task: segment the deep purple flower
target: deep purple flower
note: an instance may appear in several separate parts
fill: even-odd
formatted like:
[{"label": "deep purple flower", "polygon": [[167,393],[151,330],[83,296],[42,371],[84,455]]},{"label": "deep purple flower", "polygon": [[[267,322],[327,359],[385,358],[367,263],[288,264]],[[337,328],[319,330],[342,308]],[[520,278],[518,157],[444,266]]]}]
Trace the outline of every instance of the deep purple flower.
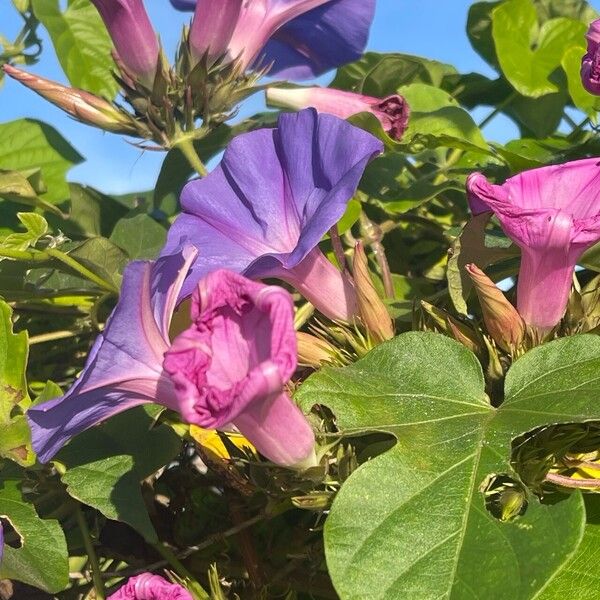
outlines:
[{"label": "deep purple flower", "polygon": [[233,422],[266,457],[283,466],[309,466],[314,460],[314,436],[305,418],[283,389],[297,366],[292,297],[283,289],[250,281],[239,275],[222,271],[214,272],[201,282],[193,297],[192,326],[170,343],[169,330],[178,295],[196,253],[194,248],[188,247],[153,262],[138,261],[130,264],[125,271],[120,300],[91,351],[82,374],[64,396],[33,407],[27,413],[32,433],[32,444],[41,462],[49,461],[71,437],[108,418],[139,404],[155,401],[181,413],[186,422],[215,429]]},{"label": "deep purple flower", "polygon": [[332,318],[351,320],[356,312],[356,295],[350,280],[328,261],[318,248],[318,244],[328,230],[340,219],[355,191],[367,163],[382,150],[382,143],[370,134],[334,116],[320,115],[312,108],[297,113],[281,115],[276,129],[262,129],[238,136],[228,146],[221,164],[205,178],[188,183],[180,196],[183,212],[171,227],[164,253],[169,254],[182,243],[188,242],[196,246],[199,252],[191,272],[182,289],[182,297],[189,296],[199,280],[217,268],[226,268],[254,279],[276,277],[291,283],[324,314]]},{"label": "deep purple flower", "polygon": [[140,575],[130,578],[127,583],[116,592],[110,595],[107,600],[193,600],[191,594],[184,588],[180,585],[169,582],[160,576],[149,573],[145,573]]},{"label": "deep purple flower", "polygon": [[[197,5],[190,37],[192,48],[205,49],[208,38],[217,40],[211,54],[223,49],[223,40],[229,35],[228,52],[230,60],[239,59],[242,67],[270,67],[270,75],[296,79],[311,78],[359,58],[366,45],[370,26],[374,15],[375,0],[247,0],[234,17],[233,4],[239,4],[239,0],[200,0]],[[172,4],[180,10],[190,10],[197,4],[191,0],[171,0]],[[218,11],[228,12],[228,17]]]},{"label": "deep purple flower", "polygon": [[132,75],[137,78],[148,87],[152,86],[157,66],[159,54],[159,45],[157,37],[144,7],[143,0],[91,0],[103,19],[113,42],[119,58]]},{"label": "deep purple flower", "polygon": [[408,124],[410,109],[404,98],[398,95],[393,95],[383,98],[378,98],[331,88],[314,87],[306,88],[291,88],[271,87],[267,89],[266,95],[268,103],[276,106],[298,110],[309,107],[346,119],[353,115],[363,112],[370,112],[379,120],[383,128],[393,139],[400,140]]},{"label": "deep purple flower", "polygon": [[592,94],[596,95],[600,95],[600,19],[591,22],[586,36],[587,40],[587,53],[582,57],[581,75],[582,83],[586,90]]},{"label": "deep purple flower", "polygon": [[503,185],[493,185],[480,173],[471,174],[467,181],[468,196],[473,215],[491,210],[495,213],[505,232],[523,250],[517,288],[517,310],[526,323],[544,330],[554,327],[563,316],[569,296],[575,266],[582,253],[600,239],[600,157],[581,160],[529,170],[510,178]]},{"label": "deep purple flower", "polygon": [[296,334],[293,324],[293,304],[290,294],[277,286],[266,286],[229,271],[220,270],[212,273],[202,280],[192,296],[192,325],[177,337],[165,355],[164,368],[173,381],[178,401],[178,408],[184,419],[205,428],[218,429],[231,423],[263,454],[277,464],[307,467],[316,464],[313,431],[303,415],[284,390],[284,385],[289,381],[297,366]]}]

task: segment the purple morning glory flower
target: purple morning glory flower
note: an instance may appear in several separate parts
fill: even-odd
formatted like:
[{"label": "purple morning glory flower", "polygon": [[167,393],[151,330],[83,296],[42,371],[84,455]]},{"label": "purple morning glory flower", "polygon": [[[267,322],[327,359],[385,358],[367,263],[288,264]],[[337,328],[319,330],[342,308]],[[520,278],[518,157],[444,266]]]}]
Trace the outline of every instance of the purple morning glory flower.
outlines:
[{"label": "purple morning glory flower", "polygon": [[160,576],[149,573],[143,573],[128,580],[126,584],[113,594],[106,600],[193,600],[191,594],[184,588],[180,585],[169,582]]},{"label": "purple morning glory flower", "polygon": [[473,215],[492,210],[499,220],[505,232],[523,250],[517,288],[517,310],[526,323],[542,330],[549,330],[559,322],[565,311],[571,287],[574,269],[581,254],[600,239],[600,158],[591,158],[529,170],[510,178],[503,185],[493,185],[480,173],[471,174],[467,181],[468,196]]},{"label": "purple morning glory flower", "polygon": [[582,84],[589,93],[596,95],[600,95],[600,19],[591,22],[586,36],[587,40],[587,53],[582,57],[581,76]]},{"label": "purple morning glory flower", "polygon": [[324,314],[334,319],[351,320],[356,313],[356,295],[351,281],[324,257],[318,246],[325,233],[340,219],[355,191],[367,163],[382,150],[382,143],[370,134],[334,116],[318,113],[312,108],[297,113],[280,115],[277,128],[258,130],[238,136],[230,143],[219,166],[205,178],[187,183],[181,195],[182,213],[171,227],[164,253],[169,254],[182,243],[192,243],[199,251],[190,275],[183,285],[181,297],[189,297],[199,280],[215,269],[224,268],[241,273],[253,279],[275,277],[289,282]]},{"label": "purple morning glory flower", "polygon": [[316,465],[314,433],[304,416],[285,391],[284,386],[290,379],[297,367],[296,333],[293,324],[294,314],[292,297],[284,290],[276,286],[266,286],[229,271],[219,270],[210,274],[200,282],[192,297],[192,325],[175,339],[165,355],[164,367],[174,384],[180,412],[185,420],[205,428],[218,429],[231,423],[266,457],[279,465],[308,467]]},{"label": "purple morning glory flower", "polygon": [[64,396],[30,408],[27,414],[32,434],[32,444],[41,462],[49,461],[71,437],[116,414],[143,403],[156,402],[181,413],[187,422],[204,427],[216,428],[233,423],[245,434],[251,443],[272,461],[285,466],[308,466],[314,462],[314,436],[308,422],[283,389],[296,368],[296,345],[291,296],[283,289],[250,281],[235,273],[216,271],[201,281],[193,296],[192,325],[171,343],[169,329],[182,284],[196,255],[194,247],[188,247],[152,262],[138,261],[130,264],[125,271],[120,299],[103,332],[95,342],[81,375]]},{"label": "purple morning glory flower", "polygon": [[[230,60],[238,59],[242,67],[270,67],[270,75],[296,79],[311,78],[359,58],[366,46],[370,25],[374,17],[375,0],[247,0],[243,3],[239,0],[198,0],[197,4],[189,0],[171,0],[172,4],[181,11],[196,8],[190,34],[190,44],[198,60],[209,46],[212,57],[226,50]],[[223,43],[229,37],[227,45]]]},{"label": "purple morning glory flower", "polygon": [[133,76],[137,78],[148,87],[152,86],[157,66],[159,53],[159,45],[157,37],[147,14],[142,0],[91,0],[101,16],[108,30],[120,59]]}]

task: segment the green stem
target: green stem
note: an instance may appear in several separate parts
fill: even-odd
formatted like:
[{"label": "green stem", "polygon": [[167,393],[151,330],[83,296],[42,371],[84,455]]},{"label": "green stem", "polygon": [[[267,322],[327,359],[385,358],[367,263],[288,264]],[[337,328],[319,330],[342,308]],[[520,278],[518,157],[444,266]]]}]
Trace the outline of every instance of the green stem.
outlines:
[{"label": "green stem", "polygon": [[0,257],[18,260],[33,262],[43,262],[49,260],[49,256],[44,252],[36,251],[22,251],[9,249],[5,248],[0,248]]},{"label": "green stem", "polygon": [[484,127],[492,120],[510,104],[515,100],[517,96],[517,92],[513,92],[508,96],[497,106],[479,123],[478,128],[481,129]]},{"label": "green stem", "polygon": [[75,512],[79,528],[82,534],[85,547],[91,567],[92,579],[97,600],[105,600],[105,591],[101,576],[101,571],[98,559],[94,549],[89,529],[86,522],[80,505],[77,505]]},{"label": "green stem", "polygon": [[78,332],[67,330],[63,330],[61,331],[56,331],[38,335],[29,338],[29,346],[42,343],[64,339],[76,336],[82,332]]},{"label": "green stem", "polygon": [[192,138],[183,136],[175,144],[182,152],[192,168],[202,177],[207,177],[208,171],[198,155],[194,147]]},{"label": "green stem", "polygon": [[152,544],[156,551],[169,563],[179,576],[187,580],[190,589],[197,600],[210,600],[210,596],[200,585],[195,579],[194,577],[180,561],[174,553],[166,546],[160,543]]},{"label": "green stem", "polygon": [[111,283],[106,281],[82,265],[70,256],[55,248],[49,248],[44,253],[58,260],[71,268],[106,291],[117,294],[119,293],[118,288]]}]

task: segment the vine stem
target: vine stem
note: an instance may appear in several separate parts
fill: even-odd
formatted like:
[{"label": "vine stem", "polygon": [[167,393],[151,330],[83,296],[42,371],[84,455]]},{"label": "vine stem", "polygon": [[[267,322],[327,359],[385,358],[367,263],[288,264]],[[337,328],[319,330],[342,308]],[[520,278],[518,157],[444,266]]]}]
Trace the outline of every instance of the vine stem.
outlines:
[{"label": "vine stem", "polygon": [[97,600],[105,600],[106,597],[103,582],[101,576],[101,571],[98,559],[92,542],[91,535],[80,505],[77,505],[75,511],[77,522],[83,537],[84,544],[91,567],[91,572],[93,584]]},{"label": "vine stem", "polygon": [[70,338],[78,335],[82,332],[77,332],[69,330],[61,330],[29,337],[29,345],[33,345],[47,342]]},{"label": "vine stem", "polygon": [[548,473],[545,478],[545,480],[551,483],[566,487],[578,489],[581,488],[600,488],[600,480],[594,479],[574,479],[570,477],[561,475],[554,473]]},{"label": "vine stem", "polygon": [[77,261],[65,253],[55,248],[47,248],[44,252],[45,254],[58,260],[72,269],[76,271],[86,278],[105,290],[112,293],[118,294],[119,292],[118,288],[103,279],[85,267]]},{"label": "vine stem", "polygon": [[180,149],[192,168],[202,177],[206,177],[208,173],[207,169],[195,150],[191,137],[181,136],[174,145],[174,146]]},{"label": "vine stem", "polygon": [[176,555],[166,546],[160,543],[152,544],[155,549],[173,568],[179,576],[187,580],[191,591],[193,591],[194,595],[197,600],[210,600],[210,596],[199,584],[194,577],[180,561]]}]

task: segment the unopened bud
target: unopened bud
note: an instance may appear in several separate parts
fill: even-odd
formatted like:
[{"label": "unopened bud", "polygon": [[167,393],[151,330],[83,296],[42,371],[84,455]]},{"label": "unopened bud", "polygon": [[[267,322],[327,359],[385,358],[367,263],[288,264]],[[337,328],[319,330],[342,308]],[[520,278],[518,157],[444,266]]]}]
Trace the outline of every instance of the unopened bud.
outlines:
[{"label": "unopened bud", "polygon": [[353,262],[353,272],[360,314],[362,320],[367,330],[374,341],[380,343],[394,337],[394,328],[392,320],[386,307],[376,290],[371,279],[368,267],[368,261],[362,243],[358,242],[355,247]]},{"label": "unopened bud", "polygon": [[297,341],[298,363],[301,366],[318,368],[324,363],[331,363],[334,359],[336,355],[336,349],[326,341],[312,335],[302,332],[297,332]]},{"label": "unopened bud", "polygon": [[7,64],[2,67],[7,75],[18,81],[73,117],[80,121],[107,131],[130,135],[140,135],[140,131],[134,120],[119,110],[109,102],[86,91],[68,87],[39,76],[21,70],[13,66]]},{"label": "unopened bud", "polygon": [[521,346],[525,335],[526,329],[525,323],[515,308],[506,298],[502,292],[489,277],[474,264],[467,264],[466,269],[472,280],[479,299],[485,324],[488,332],[500,348],[508,352],[513,352]]}]

